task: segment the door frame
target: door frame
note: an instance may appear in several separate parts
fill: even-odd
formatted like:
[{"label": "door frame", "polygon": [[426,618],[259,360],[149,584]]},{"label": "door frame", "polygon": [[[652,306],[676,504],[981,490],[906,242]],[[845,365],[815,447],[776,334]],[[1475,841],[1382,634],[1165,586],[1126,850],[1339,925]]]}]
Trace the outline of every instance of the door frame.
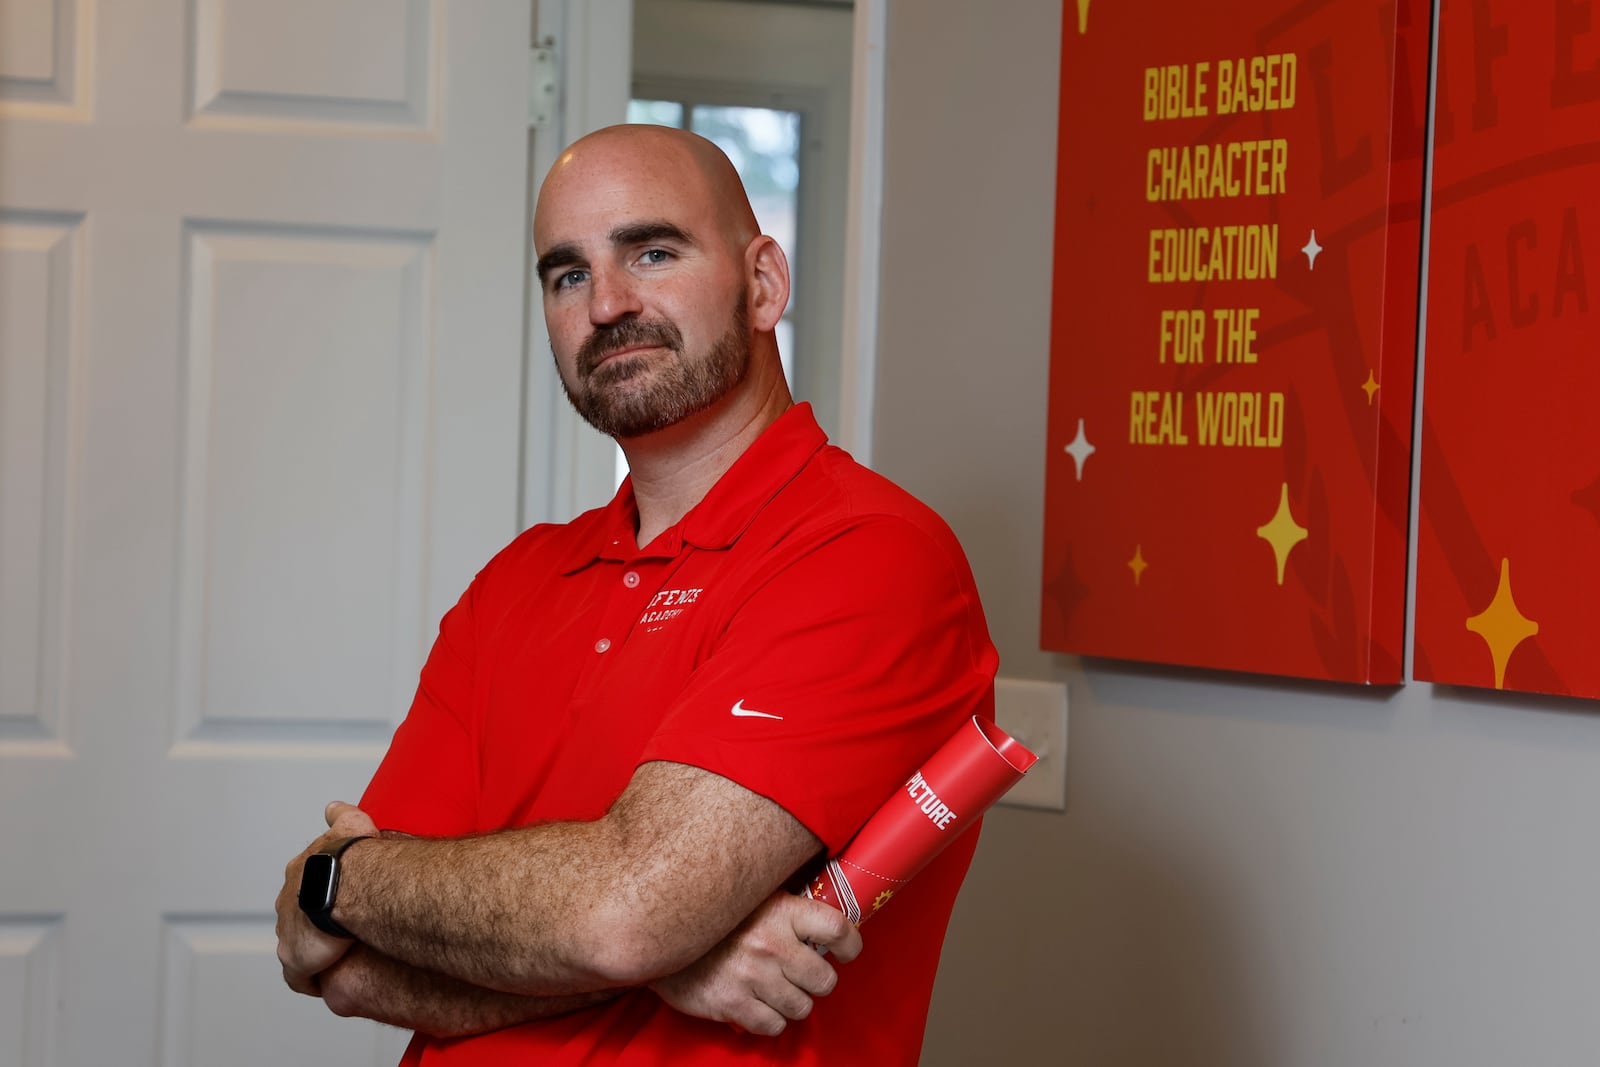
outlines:
[{"label": "door frame", "polygon": [[[561,101],[551,122],[530,130],[529,234],[524,343],[524,388],[520,525],[565,520],[608,501],[616,472],[612,443],[587,427],[565,401],[548,346],[537,279],[532,270],[531,218],[539,183],[564,145],[590,131],[624,119],[632,83],[632,0],[534,0],[534,45],[553,48],[557,57]],[[854,7],[849,164],[839,387],[839,444],[867,466],[872,462],[881,249],[887,0],[856,0]]]},{"label": "door frame", "polygon": [[887,16],[890,0],[856,0],[854,9],[853,60],[844,302],[840,376],[839,443],[864,465],[871,467],[877,358],[883,186]]},{"label": "door frame", "polygon": [[613,443],[587,426],[567,403],[553,361],[543,316],[542,295],[534,265],[532,221],[540,183],[566,144],[591,131],[624,121],[631,90],[633,0],[534,0],[534,32],[531,47],[551,50],[555,57],[559,103],[548,123],[529,129],[529,178],[525,266],[524,383],[519,524],[522,528],[540,522],[564,522],[586,510],[603,505],[613,493],[615,464]]}]

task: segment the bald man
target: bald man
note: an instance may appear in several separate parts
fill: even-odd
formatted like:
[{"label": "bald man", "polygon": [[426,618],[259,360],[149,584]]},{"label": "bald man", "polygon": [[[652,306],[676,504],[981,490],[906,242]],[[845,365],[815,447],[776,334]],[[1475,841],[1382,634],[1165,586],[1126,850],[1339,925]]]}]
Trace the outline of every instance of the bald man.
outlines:
[{"label": "bald man", "polygon": [[582,138],[560,157],[542,187],[533,225],[546,322],[562,383],[576,410],[625,450],[632,473],[611,503],[563,525],[534,526],[491,560],[443,621],[414,702],[360,805],[330,804],[327,832],[289,864],[278,902],[279,955],[288,985],[333,1009],[417,1030],[404,1064],[916,1063],[944,928],[977,837],[963,837],[873,922],[868,946],[839,913],[793,893],[968,716],[991,716],[995,658],[966,560],[945,525],[925,507],[834,448],[785,385],[774,332],[790,294],[786,256],[758,227],[734,168],[710,141],[668,128],[622,125]]}]

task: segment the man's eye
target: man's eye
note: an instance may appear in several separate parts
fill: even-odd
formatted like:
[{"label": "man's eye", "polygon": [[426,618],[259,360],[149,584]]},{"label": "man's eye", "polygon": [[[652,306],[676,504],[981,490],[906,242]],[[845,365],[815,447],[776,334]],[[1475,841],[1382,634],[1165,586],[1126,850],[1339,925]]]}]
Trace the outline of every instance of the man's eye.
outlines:
[{"label": "man's eye", "polygon": [[643,253],[640,258],[642,262],[649,265],[653,265],[663,263],[672,258],[671,253],[663,249],[649,249]]},{"label": "man's eye", "polygon": [[581,283],[587,278],[587,271],[575,269],[563,273],[557,276],[552,283],[552,289],[559,290],[568,288]]}]

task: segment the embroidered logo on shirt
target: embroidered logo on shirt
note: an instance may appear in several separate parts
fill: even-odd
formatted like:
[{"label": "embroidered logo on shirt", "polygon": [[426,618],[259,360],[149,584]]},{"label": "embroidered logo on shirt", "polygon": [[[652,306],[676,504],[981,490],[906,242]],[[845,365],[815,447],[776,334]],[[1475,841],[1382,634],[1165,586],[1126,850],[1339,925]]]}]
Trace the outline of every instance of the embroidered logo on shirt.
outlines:
[{"label": "embroidered logo on shirt", "polygon": [[703,588],[661,590],[654,595],[639,620],[639,625],[646,627],[646,632],[653,632],[683,613],[689,605],[695,603],[703,592]]},{"label": "embroidered logo on shirt", "polygon": [[736,717],[755,717],[778,720],[782,720],[783,716],[768,713],[744,707],[742,698],[731,707],[731,714]]}]

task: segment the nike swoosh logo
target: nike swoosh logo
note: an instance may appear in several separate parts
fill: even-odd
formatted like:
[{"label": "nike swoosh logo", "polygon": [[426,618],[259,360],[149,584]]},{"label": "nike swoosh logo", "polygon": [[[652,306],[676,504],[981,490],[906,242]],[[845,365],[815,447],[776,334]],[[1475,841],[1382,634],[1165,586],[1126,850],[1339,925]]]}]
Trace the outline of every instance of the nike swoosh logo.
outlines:
[{"label": "nike swoosh logo", "polygon": [[782,716],[745,708],[741,698],[731,709],[731,714],[736,717],[755,717],[778,720],[783,720]]}]

